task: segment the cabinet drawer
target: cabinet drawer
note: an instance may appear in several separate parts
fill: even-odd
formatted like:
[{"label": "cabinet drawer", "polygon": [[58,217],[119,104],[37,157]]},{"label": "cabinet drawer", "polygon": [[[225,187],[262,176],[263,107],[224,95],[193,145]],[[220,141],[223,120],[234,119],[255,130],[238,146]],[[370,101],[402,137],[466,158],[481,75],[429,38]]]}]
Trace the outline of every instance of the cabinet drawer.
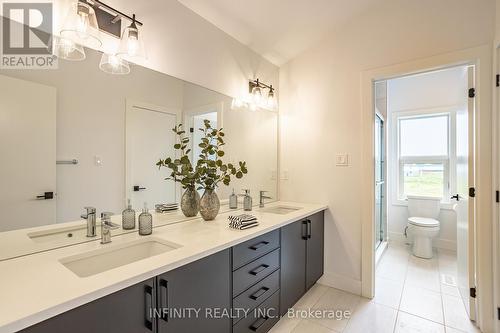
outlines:
[{"label": "cabinet drawer", "polygon": [[247,317],[240,320],[237,324],[233,326],[233,333],[262,333],[267,332],[278,322],[279,318],[279,290],[270,297],[258,307],[250,312]]},{"label": "cabinet drawer", "polygon": [[248,288],[261,280],[279,268],[280,256],[280,250],[278,249],[262,257],[257,259],[250,263],[233,272],[233,298]]},{"label": "cabinet drawer", "polygon": [[[280,270],[276,270],[276,271],[256,284],[245,291],[233,300],[233,308],[238,309],[252,310],[273,294],[279,289],[280,283]],[[234,324],[241,319],[241,317],[234,318]],[[238,315],[241,311],[235,311]]]},{"label": "cabinet drawer", "polygon": [[240,244],[233,247],[233,252],[232,256],[233,264],[233,270],[237,269],[257,258],[279,247],[280,242],[279,233],[279,229],[278,229],[245,242]]}]

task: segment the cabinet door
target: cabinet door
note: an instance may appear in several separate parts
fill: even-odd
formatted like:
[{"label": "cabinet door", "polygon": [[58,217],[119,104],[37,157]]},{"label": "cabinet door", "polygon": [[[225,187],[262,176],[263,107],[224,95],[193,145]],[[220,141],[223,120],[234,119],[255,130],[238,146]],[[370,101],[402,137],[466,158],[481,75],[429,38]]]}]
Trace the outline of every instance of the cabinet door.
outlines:
[{"label": "cabinet door", "polygon": [[60,332],[83,333],[148,333],[153,332],[155,328],[150,316],[152,307],[155,301],[154,290],[154,279],[150,279],[143,282],[119,291],[69,311],[30,327],[21,331],[25,333],[51,333]]},{"label": "cabinet door", "polygon": [[167,314],[158,320],[158,333],[191,333],[195,332],[214,333],[231,333],[231,319],[227,316],[220,317],[222,311],[230,311],[232,298],[230,250],[228,249],[161,275],[157,277],[158,293],[158,303],[160,308],[169,310]]},{"label": "cabinet door", "polygon": [[306,280],[306,289],[309,290],[323,274],[324,266],[324,212],[320,212],[310,216],[307,220],[308,224],[307,241]]},{"label": "cabinet door", "polygon": [[298,221],[281,228],[281,294],[280,298],[281,310],[282,315],[298,301],[305,292],[306,264],[306,230],[307,225],[306,221]]}]

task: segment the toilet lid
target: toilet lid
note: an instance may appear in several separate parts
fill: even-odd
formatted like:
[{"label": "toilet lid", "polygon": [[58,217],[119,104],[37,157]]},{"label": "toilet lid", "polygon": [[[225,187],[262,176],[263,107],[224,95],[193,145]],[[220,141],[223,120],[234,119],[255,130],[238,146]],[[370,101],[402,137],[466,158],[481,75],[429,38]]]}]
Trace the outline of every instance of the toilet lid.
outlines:
[{"label": "toilet lid", "polygon": [[410,217],[408,220],[410,224],[417,226],[424,227],[435,227],[440,225],[438,224],[440,224],[438,220],[430,218],[416,217]]}]

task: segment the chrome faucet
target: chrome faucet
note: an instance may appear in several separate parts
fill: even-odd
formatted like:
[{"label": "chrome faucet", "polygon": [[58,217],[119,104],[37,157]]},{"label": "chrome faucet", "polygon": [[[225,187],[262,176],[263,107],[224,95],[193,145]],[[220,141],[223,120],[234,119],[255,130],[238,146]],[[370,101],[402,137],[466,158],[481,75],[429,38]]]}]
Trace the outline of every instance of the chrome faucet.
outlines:
[{"label": "chrome faucet", "polygon": [[260,208],[264,208],[264,206],[265,200],[263,199],[272,199],[271,197],[263,195],[269,191],[260,191],[259,194],[260,192],[259,199],[259,206]]},{"label": "chrome faucet", "polygon": [[101,244],[106,244],[111,242],[111,230],[119,228],[119,225],[112,222],[111,221],[111,216],[114,214],[110,212],[104,212],[102,213],[101,214]]},{"label": "chrome faucet", "polygon": [[81,218],[86,219],[87,225],[87,237],[95,237],[96,235],[96,208],[92,207],[84,207],[85,211],[86,209],[86,214],[81,215]]}]

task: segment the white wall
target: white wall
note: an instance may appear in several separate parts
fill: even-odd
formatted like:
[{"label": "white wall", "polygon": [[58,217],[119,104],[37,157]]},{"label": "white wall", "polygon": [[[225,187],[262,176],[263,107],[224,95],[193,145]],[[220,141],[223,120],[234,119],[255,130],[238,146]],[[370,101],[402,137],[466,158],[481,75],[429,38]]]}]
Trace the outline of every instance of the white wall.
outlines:
[{"label": "white wall", "polygon": [[[326,215],[325,266],[325,280],[337,287],[355,292],[360,292],[361,266],[361,168],[361,71],[489,43],[493,40],[495,1],[450,0],[436,1],[387,0],[332,33],[330,37],[282,67],[280,71],[280,110],[283,116],[281,125],[282,171],[288,171],[289,179],[281,182],[281,199],[327,203],[330,208]],[[336,153],[350,154],[350,167],[336,167],[334,163]]]},{"label": "white wall", "polygon": [[[388,129],[389,133],[388,142],[388,185],[389,190],[388,197],[388,231],[390,240],[406,241],[403,236],[404,229],[407,224],[408,213],[407,207],[395,202],[397,198],[396,188],[398,172],[395,147],[394,126],[392,122],[392,117],[395,112],[425,110],[446,107],[465,109],[467,105],[467,70],[464,66],[445,70],[393,79],[387,81],[388,119]],[[434,246],[452,250],[456,250],[456,236],[457,228],[455,211],[448,205],[443,205],[439,217],[441,230],[439,236],[434,239]]]}]

